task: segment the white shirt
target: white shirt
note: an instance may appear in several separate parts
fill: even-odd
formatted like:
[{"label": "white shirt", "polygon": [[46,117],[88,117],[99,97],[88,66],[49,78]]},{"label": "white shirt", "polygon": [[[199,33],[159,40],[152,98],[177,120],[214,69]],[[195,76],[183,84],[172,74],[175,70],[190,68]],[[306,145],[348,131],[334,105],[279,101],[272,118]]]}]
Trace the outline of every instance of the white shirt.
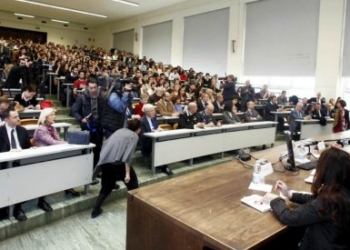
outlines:
[{"label": "white shirt", "polygon": [[153,125],[151,118],[148,116],[146,116],[146,118],[150,126],[152,132],[154,132],[156,130]]},{"label": "white shirt", "polygon": [[171,81],[175,79],[175,78],[179,78],[180,80],[180,75],[178,73],[174,73],[172,72],[169,76],[169,80]]},{"label": "white shirt", "polygon": [[12,130],[14,129],[14,136],[16,143],[16,148],[18,149],[22,149],[20,144],[18,138],[17,132],[15,128],[14,128],[9,127],[6,123],[5,127],[6,126],[7,133],[10,144],[11,150],[12,148],[11,133]]}]

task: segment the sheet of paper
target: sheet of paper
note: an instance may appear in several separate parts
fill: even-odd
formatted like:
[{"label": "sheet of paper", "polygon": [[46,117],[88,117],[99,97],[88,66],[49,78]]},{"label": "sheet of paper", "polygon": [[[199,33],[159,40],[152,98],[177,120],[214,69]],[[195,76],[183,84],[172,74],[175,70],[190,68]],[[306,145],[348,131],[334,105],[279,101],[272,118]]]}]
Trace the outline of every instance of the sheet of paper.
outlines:
[{"label": "sheet of paper", "polygon": [[322,141],[318,143],[317,146],[318,150],[321,151],[325,149],[326,147],[325,148],[325,143]]},{"label": "sheet of paper", "polygon": [[272,191],[272,185],[266,184],[256,184],[252,182],[251,182],[248,188],[252,190],[263,191],[269,193]]},{"label": "sheet of paper", "polygon": [[305,163],[310,162],[310,160],[306,158],[302,159],[298,158],[295,158],[295,162],[302,164]]}]

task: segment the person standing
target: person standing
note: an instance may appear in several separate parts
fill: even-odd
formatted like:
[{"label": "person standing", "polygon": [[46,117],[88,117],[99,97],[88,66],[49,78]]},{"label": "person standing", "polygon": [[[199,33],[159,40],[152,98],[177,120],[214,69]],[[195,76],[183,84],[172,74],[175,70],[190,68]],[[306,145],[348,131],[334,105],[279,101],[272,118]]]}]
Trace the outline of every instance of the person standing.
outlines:
[{"label": "person standing", "polygon": [[103,211],[101,207],[104,201],[115,187],[115,183],[118,179],[122,179],[128,190],[132,190],[138,188],[138,181],[136,173],[131,166],[133,155],[139,139],[138,135],[141,130],[141,123],[139,119],[128,120],[127,128],[122,128],[114,132],[105,143],[102,147],[100,159],[94,172],[94,178],[102,170],[101,185],[101,189],[91,214],[91,218],[95,218],[100,215]]},{"label": "person standing", "polygon": [[255,91],[251,84],[249,80],[246,81],[246,85],[247,86],[243,87],[241,95],[241,103],[242,111],[245,111],[247,108],[247,104],[249,101],[253,101],[254,102]]},{"label": "person standing", "polygon": [[223,96],[223,100],[224,104],[231,102],[236,94],[235,87],[235,79],[233,75],[229,75],[228,74],[227,79],[223,85],[222,96]]},{"label": "person standing", "polygon": [[345,110],[346,104],[347,103],[343,100],[339,100],[336,104],[337,109],[335,111],[334,115],[333,132],[336,133],[344,131],[348,129],[349,121],[349,112],[346,108]]},{"label": "person standing", "polygon": [[[100,125],[98,108],[98,104],[101,100],[102,96],[99,92],[96,79],[94,78],[89,78],[88,81],[87,87],[80,96],[78,95],[77,99],[72,108],[72,112],[74,117],[79,123],[82,131],[90,131],[90,142],[96,145],[93,149],[94,158],[93,165],[95,167],[99,161],[100,153],[102,147],[103,139],[103,133],[102,129]],[[92,184],[97,184],[98,180],[94,179]],[[102,90],[105,90],[104,86],[100,86]]]}]

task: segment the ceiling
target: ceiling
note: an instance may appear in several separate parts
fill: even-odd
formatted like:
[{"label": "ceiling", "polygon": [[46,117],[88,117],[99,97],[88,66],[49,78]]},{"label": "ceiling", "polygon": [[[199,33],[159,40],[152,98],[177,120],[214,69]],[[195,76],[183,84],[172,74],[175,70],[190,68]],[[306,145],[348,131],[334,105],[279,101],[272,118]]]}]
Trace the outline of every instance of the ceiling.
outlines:
[{"label": "ceiling", "polygon": [[122,3],[110,0],[61,0],[57,1],[53,0],[29,0],[32,1],[64,7],[104,15],[108,17],[106,18],[96,17],[83,14],[74,13],[69,11],[59,10],[51,8],[29,4],[12,0],[1,0],[0,7],[0,11],[10,12],[11,14],[16,12],[24,14],[33,15],[40,19],[40,18],[51,19],[57,19],[71,22],[72,23],[80,24],[91,28],[95,27],[118,20],[134,16],[151,11],[183,2],[188,0],[129,0],[140,4],[139,7],[130,6]]}]

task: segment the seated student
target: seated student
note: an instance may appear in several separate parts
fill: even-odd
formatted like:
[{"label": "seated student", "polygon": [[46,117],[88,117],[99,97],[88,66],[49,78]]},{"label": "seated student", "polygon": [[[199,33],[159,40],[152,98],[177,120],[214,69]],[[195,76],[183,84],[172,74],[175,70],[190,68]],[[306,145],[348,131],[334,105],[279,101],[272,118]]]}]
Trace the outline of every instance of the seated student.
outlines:
[{"label": "seated student", "polygon": [[311,114],[311,118],[314,119],[321,119],[323,116],[321,110],[321,104],[319,103],[315,103],[314,105],[314,109]]},{"label": "seated student", "polygon": [[255,109],[255,103],[252,101],[248,101],[247,105],[247,109],[244,113],[244,116],[245,122],[253,122],[262,121],[263,119]]},{"label": "seated student", "polygon": [[198,112],[203,111],[209,102],[209,98],[208,94],[204,93],[203,92],[200,98],[197,103],[198,108]]},{"label": "seated student", "polygon": [[214,108],[214,113],[222,113],[224,109],[224,102],[223,95],[221,94],[217,94],[215,99],[217,99],[213,102]]},{"label": "seated student", "polygon": [[334,114],[334,110],[332,104],[330,103],[328,103],[324,106],[326,106],[326,108],[321,110],[322,115],[325,117],[333,118]]},{"label": "seated student", "polygon": [[149,100],[149,103],[154,104],[158,103],[162,98],[164,93],[164,88],[162,87],[156,87],[154,92],[151,96],[150,94]]},{"label": "seated student", "polygon": [[287,104],[288,100],[286,95],[286,91],[282,91],[281,95],[277,98],[277,103],[283,105]]},{"label": "seated student", "polygon": [[[275,115],[270,112],[277,111],[281,110],[280,109],[277,103],[277,99],[276,96],[272,96],[270,97],[269,97],[267,102],[265,106],[265,119],[268,121],[275,121]],[[277,116],[278,125],[277,130],[281,132],[283,132],[284,128],[284,118],[279,116],[278,118]]]},{"label": "seated student", "polygon": [[179,112],[177,113],[181,114],[183,113],[183,108],[181,102],[181,97],[179,96],[174,96],[172,99],[173,104],[174,106],[175,112]]},{"label": "seated student", "polygon": [[224,107],[223,116],[223,120],[224,124],[229,124],[242,123],[236,114],[236,108],[233,104],[232,102],[227,102]]},{"label": "seated student", "polygon": [[296,238],[295,234],[289,235],[289,239],[294,237],[294,242],[281,242],[277,245],[267,249],[297,249],[301,250],[314,249],[350,249],[350,168],[350,157],[348,153],[335,147],[331,147],[323,152],[319,158],[313,183],[311,185],[311,194],[300,193],[289,190],[286,184],[279,180],[276,182],[275,189],[292,202],[300,204],[291,208],[287,206],[285,200],[279,196],[271,193],[264,196],[263,201],[269,202],[273,212],[279,221],[292,229],[304,231],[302,238]]},{"label": "seated student", "polygon": [[157,113],[161,114],[163,116],[179,116],[180,113],[175,111],[173,103],[171,101],[171,94],[167,91],[165,91],[162,99],[158,101],[156,107]]},{"label": "seated student", "polygon": [[312,116],[312,114],[314,110],[314,104],[308,104],[305,109],[304,111],[305,115],[310,116]]},{"label": "seated student", "polygon": [[179,129],[185,129],[183,128],[189,129],[193,129],[196,125],[196,127],[203,128],[204,126],[204,124],[198,122],[197,111],[197,104],[194,102],[192,102],[188,104],[187,109],[184,113],[180,114],[178,123],[179,127]]},{"label": "seated student", "polygon": [[[20,121],[19,116],[17,111],[9,110],[11,111],[7,110],[3,112],[3,117],[5,122],[5,126],[0,126],[0,152],[8,152],[12,150],[16,150],[27,149],[31,147],[30,140],[27,130],[19,125]],[[22,211],[21,203],[19,203],[14,206],[14,216],[16,220],[21,221],[25,221],[27,218],[23,210]],[[0,213],[2,217],[4,216],[8,216],[7,212],[7,208],[3,208],[5,209],[0,209]],[[0,169],[7,168],[2,163]]]},{"label": "seated student", "polygon": [[[56,129],[52,126],[55,122],[55,110],[51,108],[46,108],[41,111],[38,122],[39,126],[36,130],[35,130],[33,138],[34,138],[34,145],[39,147],[44,146],[63,144],[67,143],[59,137],[59,135]],[[70,190],[65,190],[65,194],[73,196],[76,197],[80,196],[80,193],[75,191],[74,189],[68,189]]]},{"label": "seated student", "polygon": [[232,100],[232,102],[235,107],[237,111],[237,112],[241,110],[241,106],[240,101],[238,96],[235,96]]},{"label": "seated student", "polygon": [[37,90],[37,86],[33,84],[29,84],[24,90],[21,94],[17,94],[14,98],[14,101],[16,101],[22,106],[26,109],[40,109],[40,106],[37,100],[36,99]]},{"label": "seated student", "polygon": [[221,126],[221,123],[216,121],[213,117],[212,114],[214,110],[214,108],[213,104],[210,103],[209,102],[204,111],[202,111],[197,114],[198,120],[198,122],[203,123],[204,123],[204,126],[207,127]]},{"label": "seated student", "polygon": [[[157,121],[156,118],[156,112],[154,106],[150,104],[146,104],[142,107],[145,115],[141,118],[141,129],[140,138],[141,152],[145,159],[149,159],[150,156],[152,152],[152,139],[148,137],[144,136],[144,133],[159,131],[163,130],[162,129],[158,127]],[[172,175],[174,173],[165,165],[161,167],[160,167],[162,171],[168,175]]]},{"label": "seated student", "polygon": [[135,113],[142,117],[144,114],[144,112],[142,111],[144,104],[147,104],[149,99],[149,96],[146,94],[141,94],[139,103],[134,107],[134,109]]}]

